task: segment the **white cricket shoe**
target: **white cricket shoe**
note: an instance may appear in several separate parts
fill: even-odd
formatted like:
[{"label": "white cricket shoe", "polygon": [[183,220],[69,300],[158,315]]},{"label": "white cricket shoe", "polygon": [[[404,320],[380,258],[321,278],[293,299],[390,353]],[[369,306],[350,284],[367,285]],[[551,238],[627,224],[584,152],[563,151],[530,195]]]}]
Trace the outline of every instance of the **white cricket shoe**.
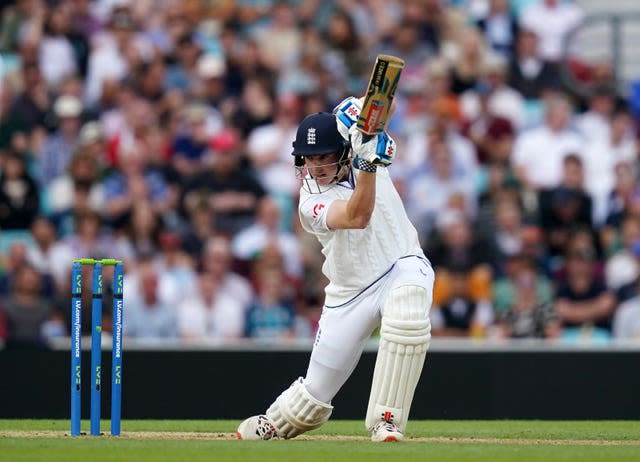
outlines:
[{"label": "white cricket shoe", "polygon": [[244,440],[269,440],[277,436],[276,428],[273,425],[269,420],[266,415],[256,415],[244,420],[239,426],[236,433],[237,439]]},{"label": "white cricket shoe", "polygon": [[397,442],[403,440],[403,434],[399,430],[397,426],[389,421],[382,420],[373,427],[372,432],[371,440],[374,442]]}]

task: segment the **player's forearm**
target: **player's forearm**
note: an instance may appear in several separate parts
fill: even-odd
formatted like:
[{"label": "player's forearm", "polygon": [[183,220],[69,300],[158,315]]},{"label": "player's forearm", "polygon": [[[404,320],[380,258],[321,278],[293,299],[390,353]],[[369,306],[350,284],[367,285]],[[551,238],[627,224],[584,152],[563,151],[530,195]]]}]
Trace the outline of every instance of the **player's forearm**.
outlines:
[{"label": "player's forearm", "polygon": [[367,226],[372,215],[375,203],[376,185],[376,173],[360,172],[358,176],[356,186],[352,195],[346,205],[346,217],[349,222],[353,223],[355,228],[363,229]]}]

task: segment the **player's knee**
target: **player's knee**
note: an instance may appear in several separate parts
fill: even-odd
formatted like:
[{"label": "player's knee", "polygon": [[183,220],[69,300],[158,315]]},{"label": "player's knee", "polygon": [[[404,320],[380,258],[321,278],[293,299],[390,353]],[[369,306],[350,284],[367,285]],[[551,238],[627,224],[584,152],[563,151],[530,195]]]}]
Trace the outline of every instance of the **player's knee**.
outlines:
[{"label": "player's knee", "polygon": [[391,290],[384,306],[381,328],[381,337],[391,342],[406,345],[420,345],[429,341],[431,327],[428,314],[431,301],[431,293],[425,288],[418,285],[400,285]]}]

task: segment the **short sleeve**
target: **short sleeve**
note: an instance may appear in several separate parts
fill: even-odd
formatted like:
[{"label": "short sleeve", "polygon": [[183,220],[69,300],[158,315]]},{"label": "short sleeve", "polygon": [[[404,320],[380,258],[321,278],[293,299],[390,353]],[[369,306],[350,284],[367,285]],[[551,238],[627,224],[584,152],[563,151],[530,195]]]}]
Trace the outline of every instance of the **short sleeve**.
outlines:
[{"label": "short sleeve", "polygon": [[300,220],[302,225],[305,230],[313,234],[322,234],[331,231],[327,224],[327,217],[329,208],[335,199],[321,195],[310,195],[299,207]]}]

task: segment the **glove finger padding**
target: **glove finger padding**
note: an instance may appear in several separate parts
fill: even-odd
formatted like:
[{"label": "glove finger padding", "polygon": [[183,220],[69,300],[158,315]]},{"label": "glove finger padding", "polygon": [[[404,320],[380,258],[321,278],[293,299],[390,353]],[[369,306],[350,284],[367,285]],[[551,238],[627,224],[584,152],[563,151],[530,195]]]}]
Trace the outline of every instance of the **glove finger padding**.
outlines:
[{"label": "glove finger padding", "polygon": [[366,135],[359,131],[354,123],[349,129],[350,139],[352,150],[355,155],[373,164],[387,166],[393,162],[396,151],[396,143],[385,131],[376,135]]}]

